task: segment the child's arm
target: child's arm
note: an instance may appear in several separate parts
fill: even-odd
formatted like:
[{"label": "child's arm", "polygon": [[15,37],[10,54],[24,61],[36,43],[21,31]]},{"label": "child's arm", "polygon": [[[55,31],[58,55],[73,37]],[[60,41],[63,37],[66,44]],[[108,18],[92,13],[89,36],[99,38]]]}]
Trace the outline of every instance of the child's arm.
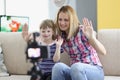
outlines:
[{"label": "child's arm", "polygon": [[31,34],[29,33],[28,32],[28,26],[29,25],[25,24],[24,25],[22,28],[22,36],[25,41],[28,42],[30,39]]},{"label": "child's arm", "polygon": [[63,44],[63,39],[60,37],[59,36],[57,40],[55,40],[56,44],[56,49],[55,53],[53,57],[54,62],[58,62],[60,59],[61,48],[62,42]]}]

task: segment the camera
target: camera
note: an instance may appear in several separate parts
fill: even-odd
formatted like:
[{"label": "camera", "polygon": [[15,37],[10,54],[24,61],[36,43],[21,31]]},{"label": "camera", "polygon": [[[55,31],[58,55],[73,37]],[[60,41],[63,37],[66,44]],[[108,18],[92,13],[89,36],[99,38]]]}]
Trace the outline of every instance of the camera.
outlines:
[{"label": "camera", "polygon": [[33,34],[33,40],[29,40],[27,45],[26,54],[26,58],[30,60],[30,61],[33,65],[33,66],[29,72],[28,70],[28,75],[31,75],[31,79],[29,80],[42,80],[46,80],[47,79],[47,80],[48,80],[52,79],[50,78],[51,76],[50,77],[45,79],[45,76],[49,76],[49,72],[48,74],[42,74],[42,73],[41,69],[40,69],[38,64],[36,64],[40,61],[38,60],[41,59],[48,58],[48,47],[47,46],[39,45],[37,41],[36,42],[36,37],[39,36],[37,32],[36,32],[34,33]]}]

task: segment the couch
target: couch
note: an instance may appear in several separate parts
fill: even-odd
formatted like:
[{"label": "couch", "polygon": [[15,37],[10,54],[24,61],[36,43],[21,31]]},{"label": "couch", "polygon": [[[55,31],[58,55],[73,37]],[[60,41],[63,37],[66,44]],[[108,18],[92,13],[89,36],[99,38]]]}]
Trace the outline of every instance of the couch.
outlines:
[{"label": "couch", "polygon": [[120,69],[119,65],[120,67],[120,61],[119,63],[120,59],[120,29],[102,29],[104,30],[99,30],[97,36],[98,40],[102,43],[103,43],[103,44],[105,47],[107,51],[107,54],[105,56],[101,55],[99,55],[101,61],[103,65],[103,67],[105,74],[105,80],[120,80]]},{"label": "couch", "polygon": [[[4,58],[4,62],[7,68],[8,73],[10,74],[9,76],[1,77],[0,76],[0,80],[30,80],[30,76],[28,74],[27,76],[27,71],[31,69],[32,65],[29,60],[26,60],[25,51],[27,45],[25,41],[24,41],[22,37],[21,32],[0,32],[0,41],[2,45],[3,52]],[[107,53],[108,54],[104,55],[99,54],[100,59],[103,65],[103,68],[105,72],[105,80],[120,80],[120,67],[119,69],[120,63],[120,34],[120,30],[116,29],[105,29],[103,30],[99,30],[97,33],[97,37],[100,42],[103,43],[107,51]],[[69,61],[70,59],[67,54],[62,54],[61,57],[61,61],[69,65]]]}]

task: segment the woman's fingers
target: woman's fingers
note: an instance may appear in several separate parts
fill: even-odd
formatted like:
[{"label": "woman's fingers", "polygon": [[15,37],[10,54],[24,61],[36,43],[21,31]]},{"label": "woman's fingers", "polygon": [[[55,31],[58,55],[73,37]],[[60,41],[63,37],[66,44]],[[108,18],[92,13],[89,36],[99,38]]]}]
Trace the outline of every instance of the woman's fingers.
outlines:
[{"label": "woman's fingers", "polygon": [[92,23],[91,19],[89,22],[88,18],[83,18],[83,20],[84,30],[86,30],[88,28],[92,28],[93,29]]},{"label": "woman's fingers", "polygon": [[87,27],[87,26],[91,26],[92,23],[90,23],[92,22],[87,19],[89,18],[83,18],[83,25]]},{"label": "woman's fingers", "polygon": [[92,21],[90,19],[90,26],[92,26]]}]

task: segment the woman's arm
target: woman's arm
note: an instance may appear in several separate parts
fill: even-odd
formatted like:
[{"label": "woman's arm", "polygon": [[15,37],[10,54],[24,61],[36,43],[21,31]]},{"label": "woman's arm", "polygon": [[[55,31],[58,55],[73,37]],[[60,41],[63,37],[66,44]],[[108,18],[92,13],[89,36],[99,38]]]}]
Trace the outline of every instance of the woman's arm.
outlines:
[{"label": "woman's arm", "polygon": [[102,43],[95,38],[97,37],[93,37],[89,39],[90,44],[95,48],[97,52],[102,54],[105,55],[106,54],[106,50]]},{"label": "woman's arm", "polygon": [[106,50],[102,43],[96,39],[96,35],[95,37],[93,28],[92,24],[93,23],[86,18],[84,18],[83,21],[84,28],[83,26],[82,30],[83,32],[88,39],[91,45],[95,48],[97,52],[105,55],[106,54]]}]

